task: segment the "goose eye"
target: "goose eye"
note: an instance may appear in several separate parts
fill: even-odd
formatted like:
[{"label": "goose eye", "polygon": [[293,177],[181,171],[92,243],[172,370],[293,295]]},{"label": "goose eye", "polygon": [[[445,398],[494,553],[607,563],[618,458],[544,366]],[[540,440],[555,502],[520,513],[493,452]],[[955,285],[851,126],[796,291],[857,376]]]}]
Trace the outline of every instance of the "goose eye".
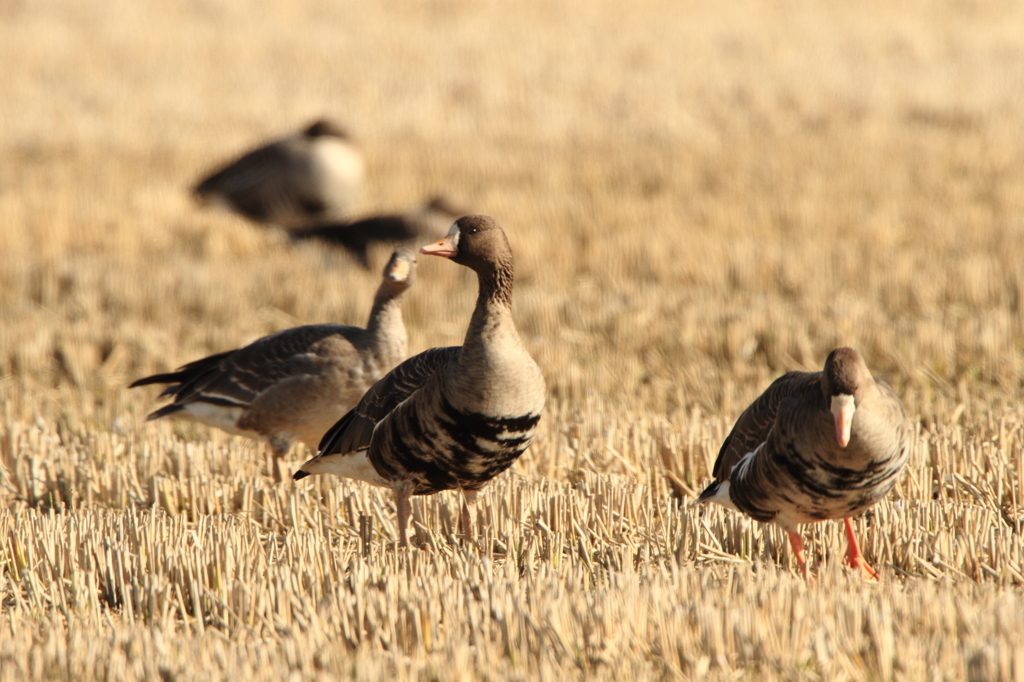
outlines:
[{"label": "goose eye", "polygon": [[478,228],[472,227],[469,232],[470,234],[474,234],[478,232]]}]

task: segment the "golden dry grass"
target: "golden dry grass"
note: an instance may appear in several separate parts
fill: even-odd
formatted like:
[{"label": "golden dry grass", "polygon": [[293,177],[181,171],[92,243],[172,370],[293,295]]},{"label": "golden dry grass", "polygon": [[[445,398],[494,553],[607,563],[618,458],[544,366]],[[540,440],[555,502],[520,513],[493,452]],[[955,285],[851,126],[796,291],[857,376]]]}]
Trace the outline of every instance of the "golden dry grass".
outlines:
[{"label": "golden dry grass", "polygon": [[[201,2],[185,3],[0,0],[0,614],[0,679],[696,679],[1024,679],[1024,317],[1024,44],[1024,8],[1001,2],[814,3],[528,2]],[[142,422],[155,392],[125,390],[131,380],[299,323],[363,321],[376,281],[345,260],[191,204],[184,188],[217,160],[324,113],[348,123],[363,141],[371,172],[364,210],[400,209],[439,189],[500,220],[517,254],[516,321],[548,380],[551,402],[535,446],[482,496],[479,547],[462,546],[450,535],[458,499],[449,493],[415,501],[414,512],[426,550],[396,552],[390,499],[360,484],[331,480],[275,487],[265,474],[266,448],[199,427]],[[853,344],[901,392],[916,428],[911,464],[892,497],[856,522],[869,560],[883,571],[882,584],[863,584],[842,570],[838,524],[807,528],[817,585],[796,578],[782,532],[691,503],[737,413],[778,373],[818,367],[830,347]],[[404,306],[413,350],[459,342],[475,295],[470,275],[444,262],[425,261]]]}]

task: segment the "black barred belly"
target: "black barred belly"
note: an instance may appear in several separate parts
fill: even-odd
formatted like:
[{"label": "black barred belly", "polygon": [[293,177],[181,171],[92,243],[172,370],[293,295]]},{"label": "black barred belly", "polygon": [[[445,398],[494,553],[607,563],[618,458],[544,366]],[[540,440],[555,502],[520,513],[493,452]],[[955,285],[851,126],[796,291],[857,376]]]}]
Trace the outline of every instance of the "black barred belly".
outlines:
[{"label": "black barred belly", "polygon": [[758,521],[772,521],[782,508],[793,510],[807,522],[854,516],[877,503],[892,489],[905,462],[907,452],[902,447],[886,458],[869,463],[864,469],[849,469],[830,464],[821,457],[804,458],[796,448],[790,447],[772,457],[759,460],[747,470],[742,478],[734,476],[729,494],[739,509]]},{"label": "black barred belly", "polygon": [[370,461],[381,476],[394,483],[401,481],[411,484],[411,494],[427,495],[450,489],[477,490],[510,466],[529,446],[540,418],[539,414],[505,417],[494,417],[470,411],[459,410],[443,399],[440,413],[422,414],[423,408],[402,410],[393,412],[385,433],[376,433],[369,454]]}]

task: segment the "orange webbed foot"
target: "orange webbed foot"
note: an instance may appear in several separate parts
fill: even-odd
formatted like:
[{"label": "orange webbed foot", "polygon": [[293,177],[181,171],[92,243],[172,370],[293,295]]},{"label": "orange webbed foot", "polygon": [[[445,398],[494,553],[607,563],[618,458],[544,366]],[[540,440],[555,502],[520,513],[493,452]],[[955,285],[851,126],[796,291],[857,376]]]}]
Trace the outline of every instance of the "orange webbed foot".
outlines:
[{"label": "orange webbed foot", "polygon": [[880,580],[880,575],[867,562],[861,553],[853,531],[851,518],[844,518],[844,523],[848,544],[845,557],[847,566],[861,572],[865,579]]}]

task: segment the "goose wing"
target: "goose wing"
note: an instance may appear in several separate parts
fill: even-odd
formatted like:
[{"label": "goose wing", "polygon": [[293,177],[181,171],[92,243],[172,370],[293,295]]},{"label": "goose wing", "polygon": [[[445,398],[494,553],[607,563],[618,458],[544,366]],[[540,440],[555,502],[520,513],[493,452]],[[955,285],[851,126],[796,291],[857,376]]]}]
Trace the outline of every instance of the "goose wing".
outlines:
[{"label": "goose wing", "polygon": [[356,407],[343,416],[324,436],[319,445],[319,457],[337,453],[347,453],[368,447],[375,427],[379,421],[426,384],[429,379],[441,369],[457,361],[461,350],[460,345],[427,350],[401,363],[370,388]]},{"label": "goose wing", "polygon": [[175,413],[188,403],[202,402],[220,406],[248,408],[259,396],[279,383],[293,377],[318,373],[321,369],[327,355],[334,361],[343,360],[350,354],[354,363],[358,352],[347,337],[358,329],[338,325],[312,325],[283,331],[263,338],[244,348],[223,352],[189,363],[173,373],[156,375],[135,381],[131,387],[157,383],[172,383],[160,394],[174,396],[174,402],[151,414],[149,420]]},{"label": "goose wing", "polygon": [[786,399],[804,392],[810,386],[819,381],[820,372],[789,372],[776,380],[742,413],[722,445],[712,473],[717,481],[728,480],[730,472],[743,456],[765,441],[774,425],[781,406]]}]

